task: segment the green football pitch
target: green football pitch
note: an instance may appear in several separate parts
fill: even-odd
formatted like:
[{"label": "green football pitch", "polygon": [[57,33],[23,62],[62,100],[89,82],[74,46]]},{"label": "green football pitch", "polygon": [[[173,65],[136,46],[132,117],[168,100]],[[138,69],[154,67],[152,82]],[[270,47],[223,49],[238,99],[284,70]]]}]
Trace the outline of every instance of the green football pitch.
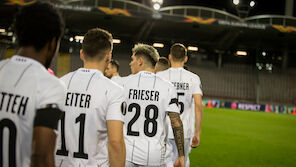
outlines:
[{"label": "green football pitch", "polygon": [[195,149],[192,149],[190,156],[191,167],[296,167],[296,115],[279,114],[259,112],[245,111],[222,109],[211,109],[205,108],[203,115],[201,142],[199,147]]}]

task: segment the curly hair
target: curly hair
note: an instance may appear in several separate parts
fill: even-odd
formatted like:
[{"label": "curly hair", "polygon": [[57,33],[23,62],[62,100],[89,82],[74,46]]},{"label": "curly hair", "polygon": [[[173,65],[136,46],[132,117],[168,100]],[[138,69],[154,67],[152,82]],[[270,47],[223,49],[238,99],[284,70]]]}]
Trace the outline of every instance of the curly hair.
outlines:
[{"label": "curly hair", "polygon": [[54,8],[54,6],[48,3],[41,2],[37,2],[27,6],[25,6],[17,13],[14,24],[14,30],[16,34],[19,46],[22,47],[29,46],[33,46],[39,52],[46,44],[48,42],[55,38],[57,42],[62,36],[64,32],[64,26],[65,28],[64,22],[58,10]]}]

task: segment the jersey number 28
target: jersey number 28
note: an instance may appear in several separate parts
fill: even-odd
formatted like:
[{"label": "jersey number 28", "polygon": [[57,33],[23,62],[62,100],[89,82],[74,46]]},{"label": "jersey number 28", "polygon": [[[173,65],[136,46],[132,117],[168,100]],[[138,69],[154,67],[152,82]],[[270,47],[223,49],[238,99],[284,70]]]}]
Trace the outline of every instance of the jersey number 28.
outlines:
[{"label": "jersey number 28", "polygon": [[[154,137],[157,132],[157,123],[156,119],[158,118],[158,110],[157,106],[150,104],[152,105],[148,105],[145,109],[145,116],[146,120],[144,122],[144,134],[149,137]],[[135,131],[132,130],[132,125],[136,122],[140,115],[141,108],[139,104],[135,103],[133,103],[128,106],[128,112],[132,112],[134,108],[136,112],[134,116],[130,121],[127,126],[127,135],[134,136],[139,136],[139,132]],[[149,124],[152,124],[152,131],[149,131]],[[150,112],[153,111],[153,115],[151,119],[150,115]]]}]

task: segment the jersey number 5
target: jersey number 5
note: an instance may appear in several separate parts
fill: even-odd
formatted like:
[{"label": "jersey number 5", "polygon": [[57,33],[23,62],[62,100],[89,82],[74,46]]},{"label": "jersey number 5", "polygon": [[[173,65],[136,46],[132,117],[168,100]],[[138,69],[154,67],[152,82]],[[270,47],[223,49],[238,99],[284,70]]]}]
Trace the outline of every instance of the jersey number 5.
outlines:
[{"label": "jersey number 5", "polygon": [[181,107],[180,108],[180,114],[182,114],[184,110],[184,103],[179,100],[180,95],[181,96],[184,96],[186,94],[183,92],[178,92],[177,94],[178,102]]}]

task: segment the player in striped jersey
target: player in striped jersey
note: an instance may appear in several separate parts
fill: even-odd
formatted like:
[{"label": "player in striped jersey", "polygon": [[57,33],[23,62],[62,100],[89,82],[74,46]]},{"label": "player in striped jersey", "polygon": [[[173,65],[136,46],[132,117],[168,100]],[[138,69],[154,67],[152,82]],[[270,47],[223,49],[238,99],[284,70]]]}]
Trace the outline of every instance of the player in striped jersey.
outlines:
[{"label": "player in striped jersey", "polygon": [[[184,69],[184,65],[187,61],[187,51],[184,45],[180,44],[174,44],[170,50],[169,58],[172,67],[167,70],[158,73],[159,76],[165,79],[170,81],[174,85],[177,90],[178,98],[179,103],[181,107],[180,108],[181,117],[183,124],[184,128],[185,156],[186,163],[189,159],[190,145],[193,149],[198,146],[200,141],[201,126],[202,114],[202,96],[201,83],[199,77],[195,74]],[[171,130],[169,130],[169,140],[167,156],[168,160],[168,166],[172,166],[172,164],[177,157],[176,147]],[[194,134],[192,134],[192,121],[195,121],[196,128],[195,129]],[[192,101],[195,105],[195,120],[193,120],[194,116],[192,109]],[[191,142],[192,137],[192,144]]]},{"label": "player in striped jersey", "polygon": [[177,96],[176,91],[172,84],[162,79],[154,74],[155,65],[158,60],[159,56],[158,52],[151,46],[143,44],[137,44],[133,49],[132,60],[130,64],[131,70],[133,75],[127,77],[123,85],[125,93],[125,100],[127,108],[125,111],[125,123],[124,130],[126,146],[127,148],[126,167],[144,166],[147,167],[166,166],[165,156],[166,148],[165,148],[167,132],[166,125],[166,116],[170,118],[175,137],[179,157],[174,164],[177,166],[184,166],[184,140],[182,123],[179,116],[179,110],[177,102]]},{"label": "player in striped jersey", "polygon": [[54,131],[57,127],[58,121],[61,115],[60,106],[61,108],[65,92],[65,87],[57,78],[53,76],[46,70],[49,66],[53,57],[58,50],[61,37],[63,33],[64,24],[58,11],[51,5],[47,3],[36,2],[34,4],[23,7],[16,17],[14,26],[19,47],[18,53],[11,58],[0,62],[0,143],[1,147],[0,152],[0,166],[3,167],[54,167],[54,151],[56,139],[56,134]]},{"label": "player in striped jersey", "polygon": [[85,35],[80,53],[80,56],[84,63],[84,68],[81,68],[62,77],[61,80],[67,85],[67,92],[63,107],[64,111],[59,132],[59,140],[56,153],[56,166],[63,167],[71,166],[78,167],[108,167],[106,166],[123,167],[125,164],[125,146],[123,134],[123,116],[121,110],[121,105],[123,101],[123,89],[121,87],[104,76],[103,73],[111,58],[113,45],[111,34],[103,29],[95,28],[88,31]]}]

